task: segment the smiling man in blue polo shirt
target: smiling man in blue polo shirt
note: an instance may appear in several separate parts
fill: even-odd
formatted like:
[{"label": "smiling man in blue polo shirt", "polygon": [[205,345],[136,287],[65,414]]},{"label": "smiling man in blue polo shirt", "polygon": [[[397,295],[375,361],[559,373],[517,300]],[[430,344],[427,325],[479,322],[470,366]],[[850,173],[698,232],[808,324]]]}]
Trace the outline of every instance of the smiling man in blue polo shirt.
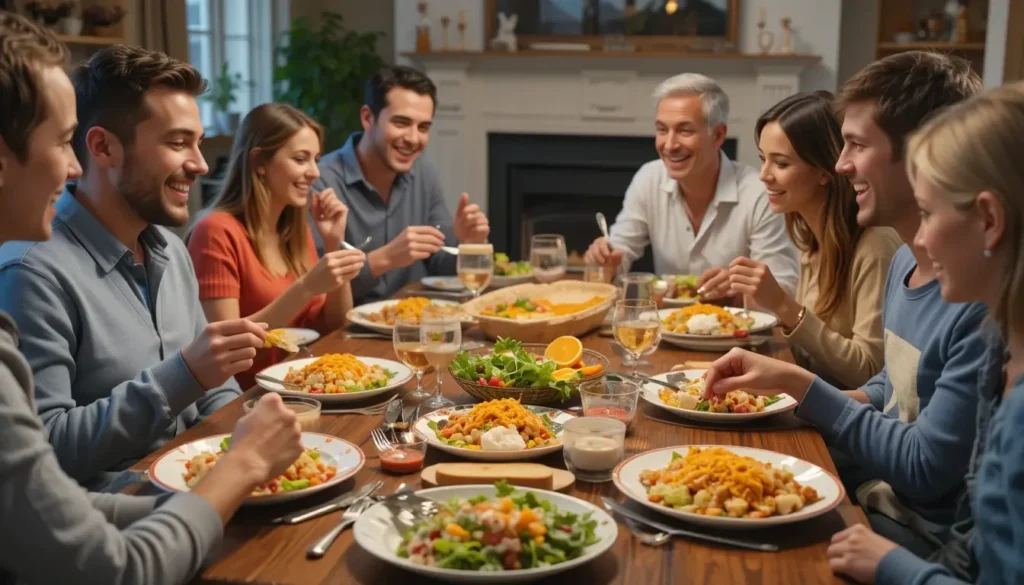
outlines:
[{"label": "smiling man in blue polo shirt", "polygon": [[425,75],[409,67],[395,66],[381,69],[367,82],[364,104],[360,112],[363,131],[351,135],[343,147],[323,157],[319,165],[321,173],[314,190],[332,188],[350,210],[345,239],[356,246],[371,236],[366,266],[352,284],[353,294],[357,304],[388,298],[408,282],[430,275],[455,273],[456,257],[440,251],[440,246],[485,242],[489,231],[488,219],[478,205],[469,203],[469,195],[463,192],[453,219],[445,204],[442,186],[433,166],[419,157],[427,145],[436,104],[436,86]]}]

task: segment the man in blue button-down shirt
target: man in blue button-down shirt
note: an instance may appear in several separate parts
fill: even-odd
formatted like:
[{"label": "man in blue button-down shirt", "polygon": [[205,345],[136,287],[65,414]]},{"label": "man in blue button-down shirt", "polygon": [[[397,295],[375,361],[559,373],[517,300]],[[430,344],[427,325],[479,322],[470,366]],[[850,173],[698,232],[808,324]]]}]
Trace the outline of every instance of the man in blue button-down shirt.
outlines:
[{"label": "man in blue button-down shirt", "polygon": [[367,82],[365,102],[361,109],[362,132],[353,134],[341,149],[328,154],[320,161],[321,176],[314,186],[314,190],[333,189],[350,211],[345,240],[358,246],[369,236],[374,238],[369,246],[366,267],[352,283],[353,295],[357,304],[389,297],[407,283],[431,274],[455,274],[456,257],[439,251],[441,246],[485,242],[489,231],[488,219],[478,205],[469,203],[469,196],[463,192],[454,218],[447,209],[440,181],[432,166],[420,157],[427,144],[436,104],[436,89],[431,80],[421,73],[408,67],[395,66],[381,69]]},{"label": "man in blue button-down shirt", "polygon": [[79,124],[72,143],[85,171],[76,189],[65,192],[58,201],[52,239],[45,242],[9,242],[0,247],[0,309],[12,315],[21,332],[20,348],[33,370],[37,408],[61,466],[71,476],[93,490],[103,487],[114,475],[239,395],[239,388],[230,376],[248,369],[265,335],[261,327],[244,319],[207,325],[198,298],[198,286],[184,242],[163,226],[179,226],[188,221],[188,193],[193,182],[208,169],[198,149],[203,131],[195,98],[206,86],[195,68],[161,54],[121,45],[100,51],[73,74]]}]

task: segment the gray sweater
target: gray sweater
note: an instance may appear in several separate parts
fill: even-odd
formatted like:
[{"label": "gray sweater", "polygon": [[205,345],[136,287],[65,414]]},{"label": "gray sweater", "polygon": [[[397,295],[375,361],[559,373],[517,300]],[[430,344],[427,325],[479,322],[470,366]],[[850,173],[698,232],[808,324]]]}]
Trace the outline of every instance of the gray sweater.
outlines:
[{"label": "gray sweater", "polygon": [[46,585],[64,583],[108,585],[123,584],[169,585],[183,583],[198,571],[204,558],[222,537],[222,525],[216,511],[203,498],[189,493],[158,497],[138,497],[119,494],[89,494],[62,471],[35,411],[31,390],[33,383],[31,369],[17,349],[17,331],[11,318],[0,311],[0,543],[0,585],[17,582]]},{"label": "gray sweater", "polygon": [[180,351],[195,340],[207,323],[198,298],[198,287],[191,261],[183,242],[166,229],[149,225],[139,237],[146,251],[146,267],[136,264],[131,252],[68,192],[59,199],[52,240],[41,242],[8,242],[0,246],[0,310],[9,313],[21,330],[21,351],[30,365],[35,381],[35,400],[49,440],[64,471],[90,489],[99,490],[116,474],[103,472],[122,470],[241,394],[233,379],[222,388],[204,392],[185,364]]}]

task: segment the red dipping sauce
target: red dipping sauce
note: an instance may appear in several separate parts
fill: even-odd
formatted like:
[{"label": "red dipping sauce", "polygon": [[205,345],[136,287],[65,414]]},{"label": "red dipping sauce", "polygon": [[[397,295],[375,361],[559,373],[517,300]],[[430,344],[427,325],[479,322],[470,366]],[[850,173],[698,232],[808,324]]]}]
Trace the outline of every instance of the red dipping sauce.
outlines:
[{"label": "red dipping sauce", "polygon": [[628,425],[631,421],[633,417],[627,409],[619,407],[600,407],[594,407],[584,410],[584,416],[588,416],[605,417],[619,420]]},{"label": "red dipping sauce", "polygon": [[385,470],[395,473],[403,474],[410,473],[420,470],[423,466],[425,458],[425,454],[418,450],[399,448],[380,454],[381,467]]}]

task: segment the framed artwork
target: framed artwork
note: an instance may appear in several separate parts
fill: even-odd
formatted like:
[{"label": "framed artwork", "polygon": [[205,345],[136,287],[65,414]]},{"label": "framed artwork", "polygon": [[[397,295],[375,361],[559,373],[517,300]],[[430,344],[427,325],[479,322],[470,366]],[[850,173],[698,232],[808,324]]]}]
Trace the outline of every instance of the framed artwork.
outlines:
[{"label": "framed artwork", "polygon": [[520,49],[525,49],[537,42],[588,43],[593,51],[625,44],[639,51],[732,50],[736,50],[738,34],[739,0],[486,0],[487,38],[492,38],[497,29],[498,13],[518,14],[518,22],[515,31]]}]

